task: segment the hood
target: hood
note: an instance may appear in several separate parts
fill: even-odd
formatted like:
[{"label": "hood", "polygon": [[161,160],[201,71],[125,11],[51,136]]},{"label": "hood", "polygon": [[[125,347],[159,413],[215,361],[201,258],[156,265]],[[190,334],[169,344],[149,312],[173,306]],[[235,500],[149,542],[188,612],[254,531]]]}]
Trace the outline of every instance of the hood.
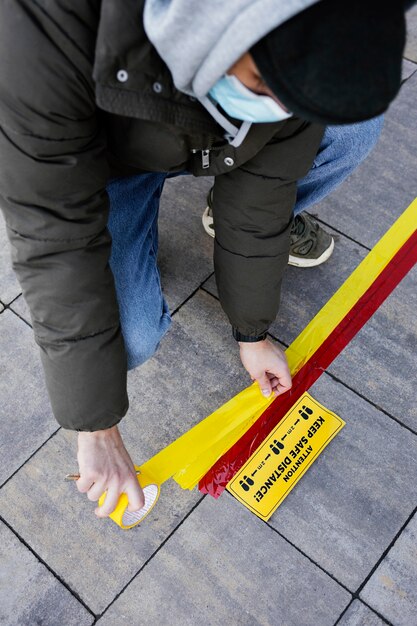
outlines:
[{"label": "hood", "polygon": [[202,99],[218,79],[246,52],[257,42],[269,32],[295,15],[317,2],[316,0],[146,0],[144,11],[144,27],[148,37],[171,72],[175,86],[181,91]]}]

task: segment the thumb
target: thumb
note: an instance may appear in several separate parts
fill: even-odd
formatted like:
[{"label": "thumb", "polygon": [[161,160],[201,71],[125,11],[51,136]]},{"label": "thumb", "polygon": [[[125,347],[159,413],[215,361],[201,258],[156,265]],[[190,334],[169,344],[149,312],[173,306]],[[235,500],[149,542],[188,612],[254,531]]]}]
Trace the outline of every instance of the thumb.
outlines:
[{"label": "thumb", "polygon": [[270,381],[265,372],[262,376],[256,379],[262,393],[265,397],[269,397],[272,393],[272,389]]}]

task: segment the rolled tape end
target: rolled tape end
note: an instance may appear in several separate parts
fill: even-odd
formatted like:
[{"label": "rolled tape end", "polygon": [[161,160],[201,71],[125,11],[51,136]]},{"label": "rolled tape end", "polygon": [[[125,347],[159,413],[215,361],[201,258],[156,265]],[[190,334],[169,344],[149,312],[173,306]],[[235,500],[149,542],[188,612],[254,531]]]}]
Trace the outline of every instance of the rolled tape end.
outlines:
[{"label": "rolled tape end", "polygon": [[144,487],[143,489],[145,500],[145,505],[139,511],[129,512],[126,507],[125,507],[120,524],[120,527],[124,529],[130,529],[142,522],[152,510],[156,503],[159,497],[160,489],[159,485],[155,484],[151,484]]},{"label": "rolled tape end", "polygon": [[[141,471],[139,467],[135,466],[138,474],[138,481],[143,490],[145,500],[145,504],[140,510],[133,512],[128,511],[128,498],[126,494],[122,493],[119,498],[116,508],[110,515],[110,519],[116,523],[121,528],[125,530],[131,529],[141,523],[148,515],[156,504],[160,494],[160,486],[149,476],[145,476]],[[105,493],[99,498],[99,506],[102,505],[105,499]]]}]

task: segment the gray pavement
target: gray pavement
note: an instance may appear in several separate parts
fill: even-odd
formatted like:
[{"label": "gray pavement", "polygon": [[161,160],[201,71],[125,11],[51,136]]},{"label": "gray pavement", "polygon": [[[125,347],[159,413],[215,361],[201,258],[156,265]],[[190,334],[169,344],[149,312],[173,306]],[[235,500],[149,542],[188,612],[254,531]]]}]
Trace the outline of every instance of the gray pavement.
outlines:
[{"label": "gray pavement", "polygon": [[[415,398],[417,339],[417,268],[413,269],[311,390],[312,395],[347,421],[345,426],[266,524],[226,493],[217,501],[200,493],[183,491],[171,481],[165,484],[157,507],[141,527],[124,533],[110,521],[99,521],[93,514],[94,505],[78,494],[73,484],[64,483],[61,476],[75,468],[76,434],[58,429],[46,397],[37,348],[32,339],[29,313],[10,268],[4,225],[0,219],[0,625],[129,624],[199,626],[213,625],[332,626],[417,626],[417,405]],[[153,359],[129,375],[130,410],[120,427],[135,462],[143,462],[249,384],[216,294],[211,257],[213,241],[202,232],[201,217],[210,180],[179,177],[166,185],[161,211],[159,256],[164,288],[173,316],[173,326]],[[409,35],[402,91],[388,113],[381,141],[366,162],[333,194],[313,211],[336,238],[336,251],[327,264],[310,270],[288,269],[283,288],[283,305],[270,333],[285,346],[291,342],[417,194],[417,130],[415,104],[417,100],[417,8],[409,14]]]}]

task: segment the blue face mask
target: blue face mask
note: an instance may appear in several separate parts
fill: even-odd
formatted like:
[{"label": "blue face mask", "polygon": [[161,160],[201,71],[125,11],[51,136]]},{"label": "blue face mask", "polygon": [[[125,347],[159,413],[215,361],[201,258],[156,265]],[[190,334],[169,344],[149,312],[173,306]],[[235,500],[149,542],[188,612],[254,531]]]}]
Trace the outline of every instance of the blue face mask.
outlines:
[{"label": "blue face mask", "polygon": [[234,118],[244,121],[256,123],[282,121],[292,116],[292,114],[286,111],[274,100],[270,97],[254,93],[245,86],[233,75],[225,75],[216,82],[209,92],[209,94],[223,109],[227,114]]}]

